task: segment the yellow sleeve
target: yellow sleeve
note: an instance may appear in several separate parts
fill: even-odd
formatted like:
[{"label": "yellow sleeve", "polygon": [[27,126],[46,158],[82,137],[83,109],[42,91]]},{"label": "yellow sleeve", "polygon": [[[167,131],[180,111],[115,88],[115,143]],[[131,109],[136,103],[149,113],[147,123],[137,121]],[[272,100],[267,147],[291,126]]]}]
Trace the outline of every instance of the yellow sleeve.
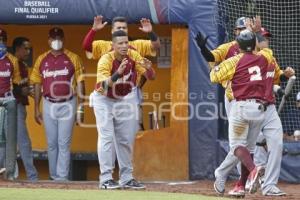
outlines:
[{"label": "yellow sleeve", "polygon": [[17,61],[16,65],[15,63],[14,66],[13,79],[12,80],[14,84],[19,84],[21,82],[21,78],[19,69],[19,65]]},{"label": "yellow sleeve", "polygon": [[280,83],[280,76],[284,73],[280,68],[275,58],[274,59],[273,61],[275,65],[275,71],[273,83],[275,85],[279,85]]},{"label": "yellow sleeve", "polygon": [[104,54],[100,59],[97,66],[97,74],[96,87],[96,91],[101,92],[103,92],[104,91],[102,86],[102,82],[107,80],[111,75],[111,70],[112,66],[113,58],[111,54]]},{"label": "yellow sleeve", "polygon": [[224,61],[220,63],[221,64],[217,66],[212,69],[210,73],[210,79],[212,83],[221,83],[225,81],[228,81],[232,79],[235,73],[236,65],[242,54],[238,54],[240,55],[235,56]]},{"label": "yellow sleeve", "polygon": [[262,49],[260,52],[259,50],[259,54],[262,54],[268,61],[268,63],[271,63],[272,62],[274,58],[273,55],[273,51],[272,50],[268,48],[266,48]]},{"label": "yellow sleeve", "polygon": [[225,94],[228,100],[230,101],[234,99],[232,88],[231,86],[232,82],[230,81],[229,81],[227,86],[225,90]]},{"label": "yellow sleeve", "polygon": [[84,72],[84,68],[82,60],[79,56],[75,56],[78,58],[76,58],[75,67],[75,77],[78,83],[79,82],[84,81],[84,75],[83,77]]},{"label": "yellow sleeve", "polygon": [[152,45],[150,40],[133,40],[135,41],[130,41],[129,44],[131,46],[143,57],[148,56],[152,56],[152,57],[156,56],[156,50],[152,48]]},{"label": "yellow sleeve", "polygon": [[[141,76],[142,75],[146,72],[146,69],[140,64],[143,60],[143,58],[138,52],[133,50],[129,50],[128,54],[130,58],[131,58],[135,61],[136,65],[136,68],[138,76]],[[139,81],[140,77],[138,79]]]},{"label": "yellow sleeve", "polygon": [[92,57],[93,59],[97,59],[97,60],[101,58],[101,56],[102,56],[112,50],[112,43],[111,41],[97,40],[95,41],[93,41],[92,46]]},{"label": "yellow sleeve", "polygon": [[8,52],[7,56],[9,60],[10,60],[13,65],[13,73],[12,82],[15,84],[19,84],[21,82],[21,78],[20,74],[19,67],[18,59],[9,53]]},{"label": "yellow sleeve", "polygon": [[273,52],[272,50],[268,48],[263,48],[265,49],[262,49],[259,53],[263,55],[268,61],[269,64],[271,64],[275,65],[275,72],[274,77],[273,84],[279,84],[280,82],[280,75],[284,73],[283,72],[280,68],[274,56],[273,57]]},{"label": "yellow sleeve", "polygon": [[41,84],[42,82],[42,77],[40,73],[40,66],[42,61],[46,56],[49,53],[47,52],[39,56],[35,62],[34,67],[33,65],[33,69],[30,76],[30,82],[33,84],[37,83]]},{"label": "yellow sleeve", "polygon": [[74,85],[72,86],[76,86],[77,84],[77,82],[84,81],[84,75],[83,77],[84,69],[83,63],[80,57],[76,54],[66,49],[65,49],[64,53],[68,56],[74,66],[75,71],[74,76],[75,74],[75,78],[72,84]]},{"label": "yellow sleeve", "polygon": [[215,63],[219,63],[225,60],[227,54],[231,46],[235,44],[235,41],[227,43],[226,43],[219,46],[215,49],[210,52],[213,54],[215,61]]}]

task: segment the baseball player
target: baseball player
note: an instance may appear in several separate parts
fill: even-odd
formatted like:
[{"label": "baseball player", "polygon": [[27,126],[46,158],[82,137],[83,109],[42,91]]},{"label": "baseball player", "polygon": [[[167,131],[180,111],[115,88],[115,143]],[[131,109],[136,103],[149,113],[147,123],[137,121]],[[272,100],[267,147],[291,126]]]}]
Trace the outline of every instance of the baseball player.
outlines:
[{"label": "baseball player", "polygon": [[[209,64],[209,65],[211,69],[214,65],[219,63],[229,58],[239,54],[240,52],[239,46],[236,40],[223,44],[211,51],[210,52],[206,46],[206,44],[208,37],[208,35],[205,39],[199,31],[195,39],[200,49],[202,54]],[[228,98],[233,99],[231,90],[230,92],[230,87],[227,86],[231,83],[228,81],[223,81],[221,84],[225,89],[224,104],[225,102],[225,110],[228,117],[229,115],[230,109],[230,105],[231,105],[228,99]],[[241,31],[246,29],[246,23],[249,18],[243,17],[241,17],[236,20],[234,32],[237,38]],[[223,176],[218,175],[219,179],[218,179],[222,186],[225,186],[225,182],[223,178]],[[228,166],[223,162],[219,168],[220,169],[226,169]],[[228,154],[228,156],[232,157],[235,155],[231,154],[233,155]],[[229,162],[227,164],[231,163],[233,162]],[[259,19],[259,15],[257,18]],[[217,178],[216,174],[215,175]]]},{"label": "baseball player", "polygon": [[[278,181],[280,171],[282,151],[282,130],[281,123],[275,108],[274,103],[275,99],[271,89],[273,85],[269,85],[268,92],[266,96],[270,104],[269,108],[266,113],[266,117],[263,124],[262,134],[266,137],[268,145],[271,149],[270,150],[270,155],[267,166],[266,171],[266,177],[268,180],[262,186],[262,191],[264,195],[276,196],[285,195],[276,185]],[[216,180],[214,185],[217,192],[220,193],[224,192],[226,179],[229,173],[235,165],[233,164],[238,162],[236,158],[229,153],[221,165],[221,166],[216,169],[215,174]],[[294,74],[294,70],[288,67],[285,71],[281,71],[274,58],[269,68],[269,81],[273,81],[274,84],[278,84],[280,80],[285,80],[290,77]],[[236,184],[233,190],[229,190],[229,194],[233,196],[245,196],[245,185],[247,178],[248,171],[242,166],[240,180]],[[267,47],[265,41],[260,41],[260,45],[264,44],[261,48]],[[274,77],[270,76],[275,73]]]},{"label": "baseball player", "polygon": [[[120,187],[138,189],[145,189],[144,185],[138,182],[133,178],[132,155],[136,132],[137,114],[136,94],[133,91],[137,84],[137,79],[140,74],[149,79],[154,79],[154,73],[150,62],[146,61],[135,51],[129,48],[127,33],[121,30],[116,31],[112,34],[114,50],[101,57],[98,63],[97,76],[97,84],[94,92],[93,105],[96,118],[98,132],[101,139],[98,146],[100,169],[101,170],[99,187],[103,189],[116,189]],[[112,167],[114,160],[112,157],[112,145],[114,142],[120,169],[120,177],[119,184],[112,179]]]},{"label": "baseball player", "polygon": [[223,62],[218,66],[214,67],[210,74],[211,81],[215,83],[220,83],[227,80],[231,81],[230,87],[234,98],[231,103],[231,109],[229,115],[229,138],[230,152],[238,158],[249,172],[250,186],[249,193],[255,193],[257,189],[258,178],[261,174],[261,167],[256,167],[250,154],[254,149],[257,137],[265,118],[265,112],[268,108],[270,104],[266,98],[265,94],[269,84],[273,85],[273,78],[270,82],[268,77],[275,73],[269,74],[268,71],[268,67],[271,63],[273,58],[271,50],[265,48],[257,54],[253,53],[256,45],[256,35],[247,29],[241,32],[237,39],[241,53]]},{"label": "baseball player", "polygon": [[[87,58],[99,59],[103,55],[108,52],[112,50],[112,41],[98,40],[94,40],[95,34],[106,26],[107,22],[103,22],[103,16],[96,16],[94,19],[94,23],[91,29],[87,34],[84,39],[83,43],[83,47],[86,52]],[[148,34],[150,40],[137,40],[129,41],[129,48],[136,50],[142,57],[149,56],[156,56],[157,51],[160,47],[160,42],[159,38],[153,30],[152,26],[149,19],[142,18],[140,22],[141,22],[141,26],[139,29],[144,32]],[[128,34],[128,26],[127,21],[125,17],[115,17],[112,21],[112,33],[118,30],[122,30]]]},{"label": "baseball player", "polygon": [[0,165],[1,173],[5,173],[4,175],[6,179],[10,180],[14,180],[15,165],[16,159],[17,133],[17,112],[16,101],[13,95],[13,84],[18,85],[21,80],[19,71],[19,67],[18,60],[14,56],[7,52],[7,35],[6,30],[0,29],[0,86],[0,102],[1,112],[0,125],[1,123],[0,132],[0,136],[1,140],[0,147]]},{"label": "baseball player", "polygon": [[[263,195],[272,196],[282,196],[287,194],[283,192],[276,186],[279,178],[281,165],[282,153],[282,140],[283,136],[282,125],[278,115],[277,111],[273,109],[270,116],[276,116],[274,120],[268,119],[265,124],[262,131],[259,135],[257,142],[258,145],[256,146],[254,156],[254,162],[258,165],[265,166],[265,174],[264,181],[261,186],[262,191]],[[284,71],[279,72],[281,77],[274,78],[274,84],[279,84],[279,81],[285,81],[289,78],[295,74],[294,70],[288,66]],[[268,48],[269,44],[269,38],[273,36],[266,30],[267,29],[262,28],[261,33],[265,39],[265,43],[263,42],[259,43],[258,46],[260,49],[264,48]],[[273,105],[275,101],[274,94],[269,93],[268,96],[272,101]],[[274,60],[275,69],[279,70],[279,67],[275,59]]]},{"label": "baseball player", "polygon": [[[219,46],[215,49],[211,51],[210,52],[206,46],[206,44],[208,37],[208,36],[204,38],[200,32],[199,32],[196,37],[195,39],[199,48],[200,48],[202,54],[208,63],[209,61],[210,63],[210,67],[212,67],[216,64],[218,64],[227,59],[234,56],[239,54],[240,50],[238,44],[236,40],[223,44]],[[241,31],[246,29],[246,22],[247,18],[245,17],[241,17],[236,20],[235,24],[235,28],[234,32],[237,37],[239,35]],[[225,94],[224,100],[225,106],[225,110],[227,114],[228,115],[229,115],[230,105],[228,101],[227,97]],[[225,81],[220,84],[226,89],[229,81]]]},{"label": "baseball player", "polygon": [[[98,40],[94,40],[95,34],[106,26],[107,22],[103,22],[103,16],[96,16],[94,19],[94,24],[90,31],[88,32],[83,41],[83,48],[86,52],[88,58],[98,59],[105,54],[113,50],[112,45],[112,41]],[[157,51],[160,47],[160,42],[159,38],[155,33],[149,20],[144,18],[140,20],[141,24],[140,30],[148,34],[150,40],[139,40],[129,41],[129,48],[137,51],[142,57],[149,56],[156,56]],[[142,99],[142,88],[145,83],[147,79],[143,76],[138,76],[138,87],[135,88],[136,96],[136,101],[139,106],[140,111],[139,114],[139,119],[138,123],[140,128],[139,129],[137,125],[137,130],[142,129],[143,131],[142,114],[142,105],[141,107]],[[128,26],[127,21],[125,17],[115,17],[112,21],[112,28],[111,32],[113,33],[116,31],[121,30],[128,33]],[[112,145],[112,152],[113,160],[116,160],[116,153],[114,149],[114,145]],[[110,169],[113,170],[115,165],[114,161]],[[98,137],[98,145],[100,145],[100,137]],[[92,92],[91,99],[94,97]],[[100,152],[97,153],[100,155]]]},{"label": "baseball player", "polygon": [[[210,52],[206,46],[206,44],[208,37],[208,35],[205,39],[199,31],[195,39],[199,48],[200,48],[202,54],[208,63],[211,69],[215,64],[218,64],[223,61],[234,56],[239,54],[240,52],[239,46],[236,40],[223,44],[219,46],[215,49],[211,51]],[[224,80],[221,84],[225,89],[224,101],[225,105],[225,110],[228,117],[229,115],[230,109],[230,105],[231,105],[228,99],[228,96],[231,100],[233,98],[231,92],[229,91],[230,87],[228,87],[229,82]],[[236,20],[235,25],[234,33],[236,37],[240,34],[241,31],[246,29],[246,22],[248,18],[244,17],[241,17]],[[225,180],[223,176],[215,174],[216,178],[222,187],[221,186],[219,191],[223,191],[224,189],[225,184]],[[223,162],[219,167],[218,169],[225,169],[227,168],[229,163],[233,163],[231,162]],[[234,156],[230,151],[227,157],[232,157]],[[228,165],[223,165],[226,164]]]},{"label": "baseball player", "polygon": [[27,96],[32,95],[31,91],[29,87],[28,70],[28,66],[24,61],[28,59],[31,49],[31,45],[29,39],[24,37],[18,37],[14,39],[12,47],[14,54],[18,60],[21,79],[21,83],[18,85],[14,85],[14,95],[17,101],[17,113],[18,111],[17,119],[18,123],[17,134],[17,142],[20,154],[24,165],[28,180],[32,181],[36,181],[38,178],[38,174],[36,169],[33,163],[33,159],[31,143],[28,133],[26,122],[26,118],[27,114],[26,110],[26,106],[29,105],[29,100]]},{"label": "baseball player", "polygon": [[[75,119],[77,116],[77,121],[83,122],[83,110],[84,82],[82,74],[84,69],[81,60],[79,56],[64,48],[64,33],[62,29],[58,27],[55,27],[49,30],[48,43],[51,49],[38,57],[36,61],[30,78],[35,88],[34,96],[35,98],[35,119],[38,124],[44,123],[47,138],[50,179],[54,180],[63,181],[68,181],[70,157],[70,147],[73,127]],[[40,111],[39,106],[42,95],[43,97],[43,116]],[[79,98],[79,102],[76,115],[77,93]]]},{"label": "baseball player", "polygon": [[[103,55],[108,52],[112,50],[112,42],[103,40],[94,40],[95,34],[106,26],[107,22],[103,22],[103,16],[95,16],[94,19],[94,23],[91,29],[85,37],[83,41],[83,48],[86,52],[87,58],[99,59]],[[139,28],[142,32],[147,33],[150,40],[140,40],[142,39],[137,40],[129,41],[129,48],[137,51],[142,57],[149,56],[155,56],[160,47],[160,39],[153,30],[153,28],[149,19],[142,18],[140,21],[141,27]],[[139,76],[138,83],[139,83],[136,91],[137,95],[137,104],[140,105],[139,124],[140,128],[139,129],[143,130],[142,115],[142,105],[141,107],[142,99],[142,88],[146,82],[146,78],[142,76]],[[122,30],[128,33],[128,26],[126,18],[121,16],[113,18],[112,23],[112,33],[118,30]]]}]

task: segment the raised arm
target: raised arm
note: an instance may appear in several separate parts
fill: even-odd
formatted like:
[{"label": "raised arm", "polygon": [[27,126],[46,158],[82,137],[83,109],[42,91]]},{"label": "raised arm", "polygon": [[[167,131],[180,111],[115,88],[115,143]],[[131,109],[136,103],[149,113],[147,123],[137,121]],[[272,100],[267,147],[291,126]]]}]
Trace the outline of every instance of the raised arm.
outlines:
[{"label": "raised arm", "polygon": [[203,56],[206,60],[208,62],[215,62],[215,59],[213,55],[210,51],[206,46],[206,41],[207,43],[208,36],[207,36],[204,38],[201,33],[202,32],[198,32],[197,36],[195,38],[195,42],[196,40],[197,44],[200,49]]},{"label": "raised arm", "polygon": [[103,17],[101,16],[97,16],[95,17],[94,18],[94,22],[92,27],[89,31],[85,37],[83,41],[82,46],[84,50],[91,53],[92,51],[92,44],[94,40],[96,32],[104,28],[107,23],[108,22],[104,22],[103,24]]},{"label": "raised arm", "polygon": [[153,30],[152,24],[151,23],[149,19],[143,18],[140,20],[141,26],[142,27],[139,27],[140,30],[148,34],[149,39],[151,40],[151,44],[153,49],[158,50],[160,49],[160,40],[156,33]]}]

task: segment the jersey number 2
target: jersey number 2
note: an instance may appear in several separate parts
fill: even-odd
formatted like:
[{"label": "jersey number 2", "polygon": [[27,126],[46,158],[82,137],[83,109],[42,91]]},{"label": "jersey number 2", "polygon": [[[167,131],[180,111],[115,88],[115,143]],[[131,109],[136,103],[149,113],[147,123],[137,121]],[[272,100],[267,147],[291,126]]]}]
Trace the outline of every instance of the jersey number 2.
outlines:
[{"label": "jersey number 2", "polygon": [[253,81],[262,80],[262,78],[260,68],[259,66],[254,66],[249,68],[248,67],[248,71],[251,76],[250,77],[250,81]]}]

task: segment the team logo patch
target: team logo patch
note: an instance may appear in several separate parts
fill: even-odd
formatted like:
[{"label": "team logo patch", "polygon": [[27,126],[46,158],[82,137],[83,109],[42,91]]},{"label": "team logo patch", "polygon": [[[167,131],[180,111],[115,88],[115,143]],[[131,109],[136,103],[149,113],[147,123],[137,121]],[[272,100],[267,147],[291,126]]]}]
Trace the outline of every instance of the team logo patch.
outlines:
[{"label": "team logo patch", "polygon": [[54,77],[54,78],[58,76],[65,76],[69,74],[69,70],[65,67],[65,68],[61,70],[57,70],[51,71],[47,69],[48,70],[43,70],[43,77],[46,78],[50,77]]},{"label": "team logo patch", "polygon": [[219,66],[215,66],[214,69],[215,73],[216,72],[220,70]]},{"label": "team logo patch", "polygon": [[11,72],[8,68],[6,71],[0,71],[0,77],[10,77],[11,76]]}]

